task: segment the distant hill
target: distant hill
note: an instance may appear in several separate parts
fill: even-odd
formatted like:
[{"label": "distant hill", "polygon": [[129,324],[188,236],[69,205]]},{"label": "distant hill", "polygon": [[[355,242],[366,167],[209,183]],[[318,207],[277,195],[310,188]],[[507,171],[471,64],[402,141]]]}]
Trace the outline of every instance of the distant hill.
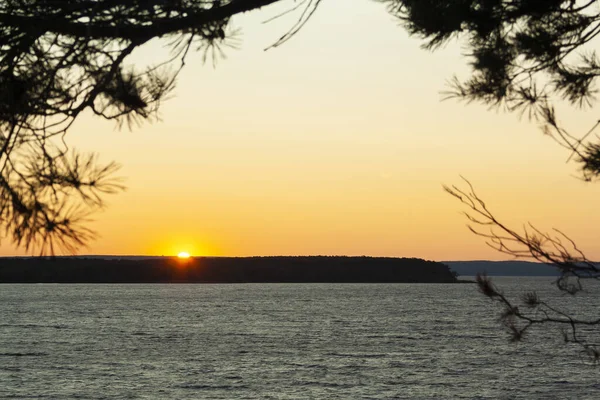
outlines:
[{"label": "distant hill", "polygon": [[559,276],[558,270],[550,266],[540,263],[521,261],[444,261],[443,263],[449,266],[451,270],[455,271],[461,276],[473,276],[479,273],[486,273],[490,276]]},{"label": "distant hill", "polygon": [[167,257],[115,257],[107,256],[89,257],[30,257],[0,258],[0,283],[225,283],[278,282],[385,283],[389,282],[404,283],[453,283],[458,282],[446,264],[414,258],[406,258],[314,256],[309,257],[196,257],[184,260]]}]

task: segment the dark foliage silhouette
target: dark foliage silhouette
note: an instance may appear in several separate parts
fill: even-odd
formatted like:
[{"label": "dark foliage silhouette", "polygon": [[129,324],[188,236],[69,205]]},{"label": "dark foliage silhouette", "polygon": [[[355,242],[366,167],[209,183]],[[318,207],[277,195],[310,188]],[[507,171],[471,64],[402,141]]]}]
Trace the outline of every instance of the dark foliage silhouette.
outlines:
[{"label": "dark foliage silhouette", "polygon": [[592,135],[600,123],[595,123],[582,138],[571,134],[559,123],[553,103],[562,98],[577,107],[591,107],[595,100],[597,78],[600,74],[600,61],[592,44],[600,32],[600,13],[598,0],[577,1],[573,0],[460,0],[456,1],[438,0],[380,0],[399,18],[410,33],[423,38],[427,49],[436,49],[454,38],[464,43],[472,72],[471,77],[465,80],[453,78],[445,95],[470,102],[474,101],[516,112],[541,122],[543,131],[572,153],[570,157],[579,162],[584,179],[591,180],[600,177],[600,143],[597,136]]},{"label": "dark foliage silhouette", "polygon": [[[5,235],[18,245],[28,250],[36,249],[42,254],[59,251],[72,253],[95,235],[84,225],[90,213],[103,205],[103,196],[123,190],[120,179],[114,176],[119,167],[116,163],[99,164],[95,155],[80,154],[66,145],[65,135],[76,119],[85,112],[129,126],[155,119],[161,102],[171,90],[189,52],[200,51],[205,59],[219,57],[226,46],[235,46],[236,31],[230,28],[230,17],[274,3],[280,0],[153,0],[135,1],[129,0],[19,1],[0,1],[0,169],[0,221]],[[134,50],[156,38],[160,38],[171,47],[171,56],[157,65],[140,66],[129,63],[128,58]],[[294,6],[300,14],[298,21],[275,45],[287,41],[306,21],[321,0],[308,0]]]}]

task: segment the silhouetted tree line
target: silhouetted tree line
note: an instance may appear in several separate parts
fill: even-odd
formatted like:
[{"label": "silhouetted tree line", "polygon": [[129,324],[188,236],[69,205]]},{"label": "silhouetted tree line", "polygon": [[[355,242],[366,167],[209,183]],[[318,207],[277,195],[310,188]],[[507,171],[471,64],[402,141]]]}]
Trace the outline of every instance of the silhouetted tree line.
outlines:
[{"label": "silhouetted tree line", "polygon": [[0,283],[201,283],[297,282],[382,283],[388,282],[425,283],[455,283],[456,278],[445,264],[413,258],[335,257],[200,257],[183,260],[172,258],[159,258],[139,260],[117,259],[100,259],[61,257],[55,258],[8,258],[0,260]]}]

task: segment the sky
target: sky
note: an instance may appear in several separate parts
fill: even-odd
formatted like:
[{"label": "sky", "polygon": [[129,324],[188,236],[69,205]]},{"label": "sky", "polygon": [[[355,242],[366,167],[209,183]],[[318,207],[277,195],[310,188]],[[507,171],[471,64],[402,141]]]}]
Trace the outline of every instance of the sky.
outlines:
[{"label": "sky", "polygon": [[[529,221],[543,230],[559,228],[573,238],[591,259],[600,258],[596,240],[600,225],[596,207],[600,194],[600,185],[579,180],[576,164],[566,163],[569,154],[541,132],[535,123],[479,105],[441,99],[447,82],[453,75],[469,76],[461,45],[455,42],[434,53],[421,49],[422,42],[410,36],[381,4],[371,1],[324,0],[308,24],[285,45],[266,51],[294,22],[293,15],[267,23],[262,22],[280,13],[282,4],[238,17],[232,23],[241,30],[239,49],[226,50],[227,59],[203,63],[201,53],[190,54],[172,97],[161,106],[160,121],[122,130],[113,123],[86,114],[76,122],[67,139],[71,147],[100,154],[101,160],[122,163],[120,174],[126,178],[127,191],[107,199],[108,207],[94,216],[90,226],[100,234],[81,254],[174,255],[183,250],[197,256],[303,255],[356,255],[416,257],[434,260],[506,259],[467,230],[462,205],[442,190],[442,184],[462,184],[460,174],[469,179],[497,217],[516,228]],[[571,132],[583,134],[597,119],[592,112],[562,107],[559,115]],[[133,55],[131,62],[142,65],[161,58],[166,43],[155,40]],[[25,254],[7,241],[0,242],[0,256]]]}]

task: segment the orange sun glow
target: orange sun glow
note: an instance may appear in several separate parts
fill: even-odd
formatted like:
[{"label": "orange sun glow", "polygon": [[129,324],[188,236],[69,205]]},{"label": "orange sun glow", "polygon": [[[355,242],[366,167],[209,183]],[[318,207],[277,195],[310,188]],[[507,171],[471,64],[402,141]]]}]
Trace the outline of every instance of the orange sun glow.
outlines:
[{"label": "orange sun glow", "polygon": [[183,251],[178,253],[177,257],[181,259],[186,259],[190,257],[190,254],[187,252]]}]

